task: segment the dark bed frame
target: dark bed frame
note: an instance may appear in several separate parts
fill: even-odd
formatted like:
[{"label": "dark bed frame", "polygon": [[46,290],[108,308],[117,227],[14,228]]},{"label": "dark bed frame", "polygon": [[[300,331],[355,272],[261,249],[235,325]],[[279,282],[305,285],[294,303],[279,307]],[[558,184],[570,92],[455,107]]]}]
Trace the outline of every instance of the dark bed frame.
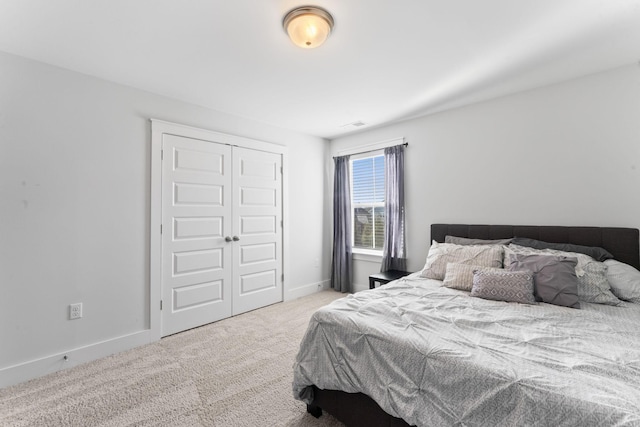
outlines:
[{"label": "dark bed frame", "polygon": [[[515,237],[525,237],[552,243],[568,243],[586,246],[602,247],[611,253],[616,259],[640,270],[640,235],[638,229],[613,227],[531,226],[507,225],[435,224],[431,224],[431,241],[444,242],[446,235],[478,239],[503,239]],[[333,390],[323,390],[313,386],[314,396],[313,402],[307,406],[307,412],[316,417],[320,417],[323,409],[350,427],[391,427],[410,426],[403,420],[389,415],[370,397],[362,393],[349,393]]]}]

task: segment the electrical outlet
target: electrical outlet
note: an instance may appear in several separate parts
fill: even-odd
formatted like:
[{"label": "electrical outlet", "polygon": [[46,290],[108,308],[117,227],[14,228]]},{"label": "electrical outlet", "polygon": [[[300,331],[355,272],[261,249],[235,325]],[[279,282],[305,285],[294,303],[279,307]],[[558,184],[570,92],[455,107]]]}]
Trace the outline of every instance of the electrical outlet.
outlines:
[{"label": "electrical outlet", "polygon": [[82,318],[82,303],[77,303],[75,304],[71,304],[69,307],[69,316],[70,320]]}]

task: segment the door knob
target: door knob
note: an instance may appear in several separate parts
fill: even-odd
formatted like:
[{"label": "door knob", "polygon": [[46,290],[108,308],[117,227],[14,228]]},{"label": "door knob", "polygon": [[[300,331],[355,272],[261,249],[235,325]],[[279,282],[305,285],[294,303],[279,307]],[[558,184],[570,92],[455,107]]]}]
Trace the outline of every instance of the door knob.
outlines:
[{"label": "door knob", "polygon": [[226,243],[227,242],[231,242],[233,239],[231,237],[227,236],[225,238]]},{"label": "door knob", "polygon": [[241,239],[237,236],[233,236],[233,239],[231,240],[235,241],[239,241]]}]

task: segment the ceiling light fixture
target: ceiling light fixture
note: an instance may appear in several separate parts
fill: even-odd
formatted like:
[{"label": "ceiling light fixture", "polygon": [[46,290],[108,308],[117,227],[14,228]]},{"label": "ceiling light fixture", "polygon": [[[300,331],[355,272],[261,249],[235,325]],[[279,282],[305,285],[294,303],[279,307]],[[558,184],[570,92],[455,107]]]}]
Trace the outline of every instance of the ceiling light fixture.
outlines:
[{"label": "ceiling light fixture", "polygon": [[320,46],[326,39],[330,33],[334,24],[333,17],[325,10],[321,8],[313,6],[304,6],[293,9],[286,14],[283,20],[283,26],[293,43],[302,48],[314,48]]}]

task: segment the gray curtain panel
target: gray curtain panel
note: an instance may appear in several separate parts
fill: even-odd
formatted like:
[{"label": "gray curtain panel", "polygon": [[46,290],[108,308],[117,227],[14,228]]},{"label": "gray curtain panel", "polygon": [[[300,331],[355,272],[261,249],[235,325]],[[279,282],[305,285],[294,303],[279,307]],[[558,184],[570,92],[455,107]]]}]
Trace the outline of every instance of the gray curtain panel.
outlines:
[{"label": "gray curtain panel", "polygon": [[334,228],[333,239],[333,247],[331,281],[331,287],[342,292],[351,292],[352,270],[352,249],[351,245],[352,231],[351,206],[349,166],[349,156],[343,156],[334,158],[335,165],[334,182],[333,215]]},{"label": "gray curtain panel", "polygon": [[384,149],[385,157],[385,238],[381,268],[381,272],[392,270],[406,270],[405,237],[405,213],[404,190],[404,145],[389,147]]}]

